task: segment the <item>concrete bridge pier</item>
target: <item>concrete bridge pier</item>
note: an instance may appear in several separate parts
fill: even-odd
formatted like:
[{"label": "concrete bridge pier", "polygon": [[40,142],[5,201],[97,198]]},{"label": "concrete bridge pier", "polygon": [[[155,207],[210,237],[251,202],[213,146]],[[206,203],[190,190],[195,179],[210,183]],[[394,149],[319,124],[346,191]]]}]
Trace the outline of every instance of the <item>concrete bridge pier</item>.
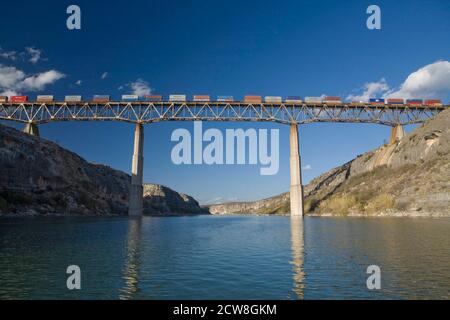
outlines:
[{"label": "concrete bridge pier", "polygon": [[143,164],[144,160],[143,153],[144,133],[144,129],[142,124],[138,123],[135,128],[134,147],[134,151],[132,161],[132,172],[129,199],[129,216],[142,216],[143,212]]},{"label": "concrete bridge pier", "polygon": [[391,128],[390,144],[392,144],[399,140],[400,140],[405,136],[405,132],[403,127],[402,125],[398,125]]},{"label": "concrete bridge pier", "polygon": [[38,125],[34,123],[30,122],[26,124],[23,130],[23,132],[31,135],[39,137],[40,136],[39,131]]},{"label": "concrete bridge pier", "polygon": [[301,175],[301,162],[299,150],[298,128],[297,124],[291,124],[290,129],[290,174],[291,178],[290,195],[290,206],[291,216],[304,216],[303,195],[303,189]]}]

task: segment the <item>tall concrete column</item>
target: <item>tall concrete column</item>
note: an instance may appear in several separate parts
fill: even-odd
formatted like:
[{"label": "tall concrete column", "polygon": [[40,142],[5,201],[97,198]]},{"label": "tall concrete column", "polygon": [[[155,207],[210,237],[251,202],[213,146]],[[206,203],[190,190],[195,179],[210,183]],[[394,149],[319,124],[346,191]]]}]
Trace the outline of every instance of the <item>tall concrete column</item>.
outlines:
[{"label": "tall concrete column", "polygon": [[290,131],[290,174],[291,178],[290,195],[290,202],[291,216],[304,216],[303,197],[303,189],[301,177],[301,161],[299,153],[299,149],[298,128],[297,124],[291,124]]},{"label": "tall concrete column", "polygon": [[130,189],[129,202],[129,216],[141,216],[143,213],[143,160],[144,162],[143,153],[144,133],[144,129],[142,125],[138,123],[135,128],[134,147],[134,151],[132,161],[132,172]]},{"label": "tall concrete column", "polygon": [[391,132],[390,140],[390,144],[392,144],[399,140],[400,140],[405,136],[405,132],[403,127],[402,125],[398,125],[394,127],[392,127]]},{"label": "tall concrete column", "polygon": [[40,136],[39,131],[38,125],[30,122],[26,124],[23,130],[23,132],[34,136]]}]

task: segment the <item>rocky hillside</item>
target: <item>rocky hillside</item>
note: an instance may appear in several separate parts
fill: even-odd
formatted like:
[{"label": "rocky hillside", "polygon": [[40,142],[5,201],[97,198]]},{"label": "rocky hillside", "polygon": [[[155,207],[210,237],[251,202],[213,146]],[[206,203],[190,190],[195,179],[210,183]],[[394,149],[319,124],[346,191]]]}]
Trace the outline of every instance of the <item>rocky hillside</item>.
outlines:
[{"label": "rocky hillside", "polygon": [[208,210],[200,207],[198,202],[190,196],[185,194],[176,192],[164,186],[153,184],[144,184],[144,214],[161,215],[170,215],[175,213],[182,214],[209,214]]},{"label": "rocky hillside", "polygon": [[[76,154],[65,149],[50,141],[23,133],[12,128],[0,125],[0,214],[31,215],[71,214],[92,215],[126,214],[128,209],[128,195],[130,176],[122,172],[103,165],[93,164],[88,162]],[[158,185],[146,185],[144,190],[145,202],[145,214],[179,214],[208,213],[198,205],[196,201],[190,197]]]},{"label": "rocky hillside", "polygon": [[[415,215],[450,216],[450,110],[446,110],[397,142],[366,153],[347,163],[321,175],[305,186],[305,211],[310,214],[361,215]],[[289,213],[289,194],[286,193],[269,199],[248,203],[232,203],[210,206],[209,209],[212,214],[227,213]]]}]

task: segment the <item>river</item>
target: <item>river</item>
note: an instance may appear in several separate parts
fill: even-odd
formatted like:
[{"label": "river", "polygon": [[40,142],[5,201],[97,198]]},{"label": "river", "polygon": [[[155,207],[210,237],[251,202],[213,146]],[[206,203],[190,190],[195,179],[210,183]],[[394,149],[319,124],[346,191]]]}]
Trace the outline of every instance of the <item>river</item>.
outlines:
[{"label": "river", "polygon": [[[0,220],[0,299],[432,299],[450,299],[450,218],[329,218],[309,217],[298,219],[282,216],[195,216],[191,217],[145,217],[141,219],[94,217],[13,218]],[[81,290],[68,290],[66,284],[67,277],[66,270],[69,265],[78,265],[81,271]],[[367,269],[371,264],[380,267],[381,289],[369,290],[366,285]]]}]

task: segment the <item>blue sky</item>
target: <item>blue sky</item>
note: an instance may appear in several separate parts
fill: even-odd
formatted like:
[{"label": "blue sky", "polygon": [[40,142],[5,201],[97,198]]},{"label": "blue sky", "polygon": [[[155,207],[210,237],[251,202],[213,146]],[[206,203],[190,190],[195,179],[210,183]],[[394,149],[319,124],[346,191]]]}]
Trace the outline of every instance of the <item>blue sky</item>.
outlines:
[{"label": "blue sky", "polygon": [[[53,94],[60,98],[67,94],[81,94],[88,97],[94,94],[109,94],[115,97],[132,92],[131,84],[139,79],[145,81],[155,94],[179,93],[242,96],[246,94],[271,95],[339,95],[343,97],[363,95],[367,83],[372,83],[373,95],[399,91],[409,75],[440,60],[450,61],[450,1],[173,1],[20,1],[2,3],[2,12],[6,12],[0,21],[0,66],[23,72],[23,77],[33,76],[53,70],[65,76],[33,87],[21,87],[19,91],[32,97],[38,94]],[[259,176],[259,166],[192,166],[171,164],[170,151],[175,144],[169,140],[172,131],[180,127],[193,129],[193,122],[173,122],[147,125],[145,129],[145,152],[144,181],[166,185],[178,191],[188,193],[202,202],[237,200],[253,200],[287,191],[289,187],[289,127],[267,123],[206,123],[204,128],[280,128],[280,172],[273,176]],[[365,124],[311,124],[300,127],[302,164],[311,168],[303,170],[304,182],[381,144],[389,137],[389,127]],[[41,126],[41,136],[57,142],[87,159],[129,172],[131,165],[133,126],[125,123],[87,123],[54,123]],[[450,98],[447,72],[440,70],[438,83],[426,83],[425,89],[413,93],[427,95],[436,88],[436,95],[447,102]],[[80,5],[82,15],[82,30],[70,31],[66,28],[66,7],[72,4]],[[381,7],[382,30],[368,30],[366,9],[372,3]],[[414,83],[414,77],[401,94],[410,94]],[[39,50],[41,55],[31,62],[33,55],[27,47]],[[8,53],[15,52],[14,59]]]}]

